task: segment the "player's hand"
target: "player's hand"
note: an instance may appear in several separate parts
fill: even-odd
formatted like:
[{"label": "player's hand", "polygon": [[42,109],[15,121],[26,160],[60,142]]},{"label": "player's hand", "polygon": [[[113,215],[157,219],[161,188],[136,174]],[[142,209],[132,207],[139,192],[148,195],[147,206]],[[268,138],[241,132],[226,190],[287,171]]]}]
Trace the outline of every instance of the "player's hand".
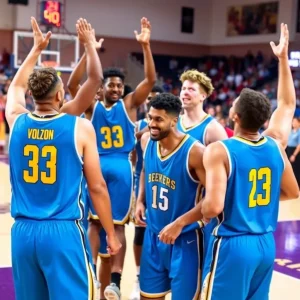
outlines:
[{"label": "player's hand", "polygon": [[150,41],[151,29],[151,25],[147,18],[143,17],[141,20],[141,31],[140,35],[135,29],[134,33],[138,42],[142,45],[149,45]]},{"label": "player's hand", "polygon": [[291,163],[294,163],[295,162],[295,158],[297,158],[293,155],[291,155],[289,159]]},{"label": "player's hand", "polygon": [[83,45],[86,45],[91,43],[94,44],[95,38],[95,33],[90,23],[88,23],[86,19],[79,18],[76,24],[76,28],[79,40]]},{"label": "player's hand", "polygon": [[280,37],[279,44],[276,46],[274,42],[270,42],[270,44],[274,54],[279,58],[288,57],[288,52],[289,36],[289,32],[287,24],[281,23],[281,32]]},{"label": "player's hand", "polygon": [[100,50],[104,41],[104,40],[103,38],[99,39],[99,41],[96,40],[95,30],[93,28],[92,30],[94,37],[94,44],[96,49],[99,50]]},{"label": "player's hand", "polygon": [[113,235],[109,236],[107,236],[107,250],[110,255],[116,255],[119,251],[122,246],[118,238],[114,233]]},{"label": "player's hand", "polygon": [[177,238],[181,233],[183,228],[181,224],[175,220],[175,221],[169,224],[163,228],[159,234],[159,238],[163,243],[170,244],[174,244]]},{"label": "player's hand", "polygon": [[137,201],[136,204],[135,217],[135,221],[137,225],[146,227],[146,224],[144,220],[146,220],[145,213],[145,208],[144,204],[141,201]]},{"label": "player's hand", "polygon": [[31,17],[31,24],[33,32],[34,43],[34,47],[39,50],[41,51],[45,49],[48,46],[50,38],[52,33],[49,30],[47,33],[45,37],[44,36],[39,27],[35,18],[33,17]]}]

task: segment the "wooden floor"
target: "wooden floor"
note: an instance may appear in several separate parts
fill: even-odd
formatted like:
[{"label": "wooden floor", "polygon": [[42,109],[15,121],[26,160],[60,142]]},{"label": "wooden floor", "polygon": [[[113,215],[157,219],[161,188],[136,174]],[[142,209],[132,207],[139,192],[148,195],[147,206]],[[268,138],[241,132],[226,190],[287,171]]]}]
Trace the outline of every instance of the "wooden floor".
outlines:
[{"label": "wooden floor", "polygon": [[[270,300],[300,300],[300,199],[296,200],[288,201],[280,203],[279,225],[275,235],[277,246],[277,257],[275,263],[275,269],[272,281],[270,296]],[[15,298],[8,292],[13,289],[11,278],[1,276],[1,270],[6,270],[3,268],[11,267],[10,242],[10,229],[13,222],[8,212],[0,215],[0,300],[12,300]],[[132,225],[128,225],[126,229],[128,250],[125,262],[125,269],[122,278],[122,299],[128,299],[130,293],[135,279],[135,270],[132,247],[133,235],[134,229]],[[8,165],[0,162],[0,205],[10,201],[10,190]],[[6,285],[3,281],[6,280]]]}]

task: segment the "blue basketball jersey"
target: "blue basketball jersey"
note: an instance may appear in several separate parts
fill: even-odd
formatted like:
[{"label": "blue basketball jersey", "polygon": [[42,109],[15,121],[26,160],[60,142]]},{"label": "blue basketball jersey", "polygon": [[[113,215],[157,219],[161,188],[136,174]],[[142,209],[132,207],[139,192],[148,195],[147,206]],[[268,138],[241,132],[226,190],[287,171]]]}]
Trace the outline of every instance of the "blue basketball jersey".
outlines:
[{"label": "blue basketball jersey", "polygon": [[[143,163],[143,152],[141,146],[140,139],[136,144],[136,160],[135,173],[136,175],[140,175],[142,169]],[[137,127],[138,128],[137,130],[138,132],[144,129],[148,124],[147,120],[145,119],[141,119],[143,120],[139,120]]]},{"label": "blue basketball jersey", "polygon": [[81,184],[83,175],[82,168],[82,161],[76,146],[76,130],[77,118],[66,114],[60,114],[51,118],[37,118],[30,114],[22,114],[16,120],[12,129],[9,147],[10,159],[10,177],[12,188],[12,217],[15,218],[21,217],[33,219],[40,219],[77,220],[83,218],[83,204],[81,201]]},{"label": "blue basketball jersey", "polygon": [[106,108],[103,102],[96,101],[98,102],[94,105],[94,110],[91,121],[95,129],[96,133],[98,150],[99,154],[103,155],[114,154],[124,154],[128,156],[133,149],[135,145],[135,125],[129,118],[126,111],[124,103],[122,99],[121,99],[112,106],[113,107]]},{"label": "blue basketball jersey", "polygon": [[147,212],[147,226],[154,232],[158,234],[164,227],[177,219],[177,218],[193,208],[199,200],[199,196],[200,192],[198,188],[199,182],[193,179],[189,171],[188,165],[188,161],[190,150],[197,141],[188,135],[186,135],[174,151],[165,157],[160,156],[159,143],[150,139],[146,147],[144,154],[145,182],[145,193]]},{"label": "blue basketball jersey", "polygon": [[210,115],[207,114],[203,120],[199,123],[193,126],[187,128],[184,126],[182,116],[179,117],[179,120],[177,124],[177,128],[182,132],[190,135],[194,138],[201,142],[202,144],[206,146],[205,142],[205,138],[207,127],[210,122],[214,120],[214,118]]},{"label": "blue basketball jersey", "polygon": [[281,179],[284,168],[284,163],[279,146],[276,141],[269,137],[263,137],[259,142],[252,142],[242,138],[234,137],[221,142],[224,146],[228,155],[230,169],[229,174],[225,199],[224,211],[218,217],[220,223],[214,230],[214,235],[219,236],[233,236],[245,234],[262,234],[275,231],[277,223],[279,204]]}]

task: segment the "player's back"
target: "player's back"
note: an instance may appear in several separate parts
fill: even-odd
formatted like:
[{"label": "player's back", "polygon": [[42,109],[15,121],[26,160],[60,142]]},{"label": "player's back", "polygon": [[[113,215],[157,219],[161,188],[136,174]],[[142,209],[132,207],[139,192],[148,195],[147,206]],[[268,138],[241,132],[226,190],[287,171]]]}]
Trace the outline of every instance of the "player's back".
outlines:
[{"label": "player's back", "polygon": [[10,158],[10,172],[12,188],[12,217],[16,218],[20,217],[32,219],[37,219],[76,220],[82,218],[83,214],[83,206],[80,200],[81,196],[82,168],[82,161],[76,146],[76,130],[77,118],[73,116],[62,114],[49,118],[40,118],[36,117],[31,114],[22,114],[16,120],[12,129],[9,148]]},{"label": "player's back", "polygon": [[118,101],[110,107],[106,108],[103,101],[99,102],[98,100],[95,105],[93,114],[91,120],[96,132],[98,150],[99,154],[104,155],[112,155],[116,154],[119,156],[123,156],[128,159],[129,153],[133,150],[135,143],[135,124],[132,122],[127,114],[126,109],[124,103],[122,99]]},{"label": "player's back", "polygon": [[[141,140],[137,141],[135,149],[136,149],[136,160],[135,173],[136,175],[140,175],[142,169],[143,163],[143,152],[141,146],[141,142],[139,141]],[[137,132],[138,132],[144,129],[148,124],[146,119],[142,119],[138,121],[137,128]]]},{"label": "player's back", "polygon": [[194,138],[198,140],[204,145],[206,145],[205,142],[205,138],[207,127],[214,119],[211,115],[207,114],[204,118],[203,120],[193,126],[189,127],[185,127],[183,123],[183,118],[181,115],[177,124],[177,128],[182,132],[186,133],[190,135]]},{"label": "player's back", "polygon": [[218,218],[220,223],[214,230],[214,235],[219,236],[233,236],[247,234],[262,234],[275,231],[277,223],[279,204],[281,179],[284,168],[284,163],[279,146],[276,141],[269,137],[262,137],[259,141],[254,142],[238,137],[234,137],[221,142],[226,149],[229,160],[229,175],[225,200],[224,209]]},{"label": "player's back", "polygon": [[[188,162],[190,150],[197,141],[188,135],[185,135],[181,142],[172,153],[162,158],[159,149],[159,143],[150,139],[144,152],[145,186],[147,213],[147,226],[154,232],[158,234],[163,228],[194,207],[198,201],[200,192],[198,188],[200,183],[193,179],[189,171]],[[192,227],[190,229],[196,229]]]}]

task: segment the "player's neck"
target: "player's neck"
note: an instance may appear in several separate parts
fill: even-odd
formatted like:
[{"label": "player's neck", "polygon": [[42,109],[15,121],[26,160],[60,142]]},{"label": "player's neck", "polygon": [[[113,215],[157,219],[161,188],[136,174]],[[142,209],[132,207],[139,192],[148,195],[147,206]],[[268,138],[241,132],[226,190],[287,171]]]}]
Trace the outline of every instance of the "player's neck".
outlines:
[{"label": "player's neck", "polygon": [[194,123],[198,122],[204,118],[207,115],[205,111],[204,111],[202,106],[198,106],[194,108],[184,109],[183,120],[190,123]]},{"label": "player's neck", "polygon": [[52,115],[59,114],[59,108],[57,108],[53,107],[53,104],[40,104],[36,103],[34,112],[33,113],[40,116],[48,115]]},{"label": "player's neck", "polygon": [[177,131],[171,132],[170,132],[168,136],[163,139],[159,141],[160,148],[160,152],[162,156],[166,156],[167,155],[176,149],[176,148],[180,143],[186,135],[186,134],[183,133],[176,130]]},{"label": "player's neck", "polygon": [[235,128],[234,132],[234,136],[240,137],[248,140],[255,141],[260,139],[261,138],[261,134],[258,132],[251,132],[244,130],[240,128]]},{"label": "player's neck", "polygon": [[112,107],[116,102],[111,102],[104,98],[103,102],[105,107],[108,108]]}]

